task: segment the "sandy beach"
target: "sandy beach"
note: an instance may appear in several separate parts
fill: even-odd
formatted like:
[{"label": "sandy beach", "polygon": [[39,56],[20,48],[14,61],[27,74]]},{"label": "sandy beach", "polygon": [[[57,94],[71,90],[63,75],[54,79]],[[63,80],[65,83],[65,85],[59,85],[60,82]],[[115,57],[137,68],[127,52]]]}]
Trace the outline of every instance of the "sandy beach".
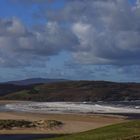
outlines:
[{"label": "sandy beach", "polygon": [[[8,111],[9,112],[0,112],[0,118],[1,120],[5,119],[24,120],[34,121],[39,120],[57,120],[63,122],[64,124],[62,127],[50,129],[39,129],[35,128],[23,129],[5,130],[0,130],[0,134],[47,134],[59,134],[74,133],[86,131],[104,126],[108,125],[122,122],[126,121],[126,118],[121,116],[110,115],[106,115],[88,114],[53,114],[33,113]],[[0,104],[15,103],[19,103],[19,101],[1,101]]]},{"label": "sandy beach", "polygon": [[63,134],[68,133],[73,133],[86,131],[88,130],[97,128],[108,125],[118,123],[125,121],[126,120],[122,117],[109,116],[99,115],[91,115],[73,114],[75,115],[69,114],[46,114],[30,113],[26,113],[8,112],[2,113],[4,112],[0,113],[0,119],[10,119],[19,120],[17,119],[24,120],[58,120],[63,122],[64,124],[65,125],[59,128],[47,129],[48,130],[42,129],[36,129],[34,128],[30,129],[26,129],[4,130],[0,130],[0,134],[24,134],[49,133]]}]

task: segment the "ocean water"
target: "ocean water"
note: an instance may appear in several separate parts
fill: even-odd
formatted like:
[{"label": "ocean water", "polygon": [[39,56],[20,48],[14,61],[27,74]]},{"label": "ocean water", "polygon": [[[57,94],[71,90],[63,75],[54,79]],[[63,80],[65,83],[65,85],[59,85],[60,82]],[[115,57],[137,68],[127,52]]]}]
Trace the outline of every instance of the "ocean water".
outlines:
[{"label": "ocean water", "polygon": [[113,102],[75,102],[26,102],[16,103],[10,104],[0,105],[0,111],[13,111],[24,112],[41,113],[119,113],[117,114],[123,113],[140,114],[140,101],[131,101],[119,102],[115,101]]}]

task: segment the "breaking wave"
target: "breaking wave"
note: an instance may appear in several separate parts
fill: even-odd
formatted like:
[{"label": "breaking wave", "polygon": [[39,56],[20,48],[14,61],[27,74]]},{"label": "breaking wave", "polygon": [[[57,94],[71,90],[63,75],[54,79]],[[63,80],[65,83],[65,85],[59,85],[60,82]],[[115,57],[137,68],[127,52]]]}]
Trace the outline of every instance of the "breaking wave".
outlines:
[{"label": "breaking wave", "polygon": [[133,105],[116,104],[98,103],[89,103],[83,102],[83,103],[65,102],[24,102],[20,103],[7,104],[3,107],[7,110],[14,111],[20,111],[36,113],[136,113],[140,114],[140,108],[139,104]]}]

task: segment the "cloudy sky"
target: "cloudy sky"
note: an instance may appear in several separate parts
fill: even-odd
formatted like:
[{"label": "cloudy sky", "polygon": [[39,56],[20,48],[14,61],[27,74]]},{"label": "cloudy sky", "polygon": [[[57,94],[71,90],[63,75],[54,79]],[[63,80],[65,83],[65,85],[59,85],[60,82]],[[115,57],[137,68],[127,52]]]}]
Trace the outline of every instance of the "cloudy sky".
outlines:
[{"label": "cloudy sky", "polygon": [[140,0],[0,0],[0,81],[15,80],[36,77],[53,78],[76,79],[101,80],[140,82]]}]

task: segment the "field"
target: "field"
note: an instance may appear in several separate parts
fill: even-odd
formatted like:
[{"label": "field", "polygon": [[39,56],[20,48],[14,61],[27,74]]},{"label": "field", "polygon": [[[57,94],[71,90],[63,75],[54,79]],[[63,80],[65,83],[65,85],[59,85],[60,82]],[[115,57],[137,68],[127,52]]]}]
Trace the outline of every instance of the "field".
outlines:
[{"label": "field", "polygon": [[[127,122],[113,125],[104,127],[89,131],[81,133],[75,134],[70,135],[57,138],[52,138],[48,140],[140,140],[140,121],[129,121],[131,122]],[[46,139],[41,139],[44,140]]]}]

